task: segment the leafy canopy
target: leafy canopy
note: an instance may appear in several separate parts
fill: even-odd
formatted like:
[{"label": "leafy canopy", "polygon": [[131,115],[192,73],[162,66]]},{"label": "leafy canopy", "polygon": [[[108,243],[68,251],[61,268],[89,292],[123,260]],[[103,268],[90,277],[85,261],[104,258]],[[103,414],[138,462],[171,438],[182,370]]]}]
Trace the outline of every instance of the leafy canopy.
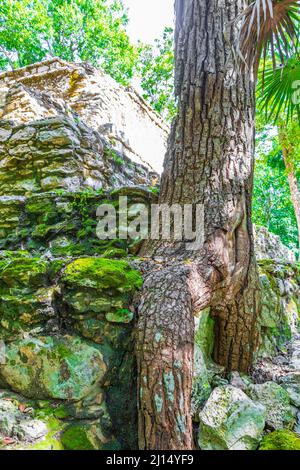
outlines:
[{"label": "leafy canopy", "polygon": [[300,122],[300,76],[299,33],[299,0],[254,0],[242,14],[240,18],[241,24],[237,41],[233,48],[241,63],[241,69],[254,66],[257,72],[260,64],[258,94],[260,107],[265,113],[269,122],[276,123],[279,117],[283,114],[288,122],[297,114]]},{"label": "leafy canopy", "polygon": [[288,121],[292,120],[295,115],[297,115],[300,123],[300,60],[296,55],[291,58],[281,67],[274,69],[270,68],[265,71],[264,78],[261,78],[258,87],[258,93],[259,97],[258,102],[261,110],[265,112],[267,120],[270,122],[277,122],[280,117],[284,115],[286,120]]},{"label": "leafy canopy", "polygon": [[[260,114],[257,117],[257,125],[258,129],[256,147],[256,160],[254,178],[252,218],[253,222],[258,226],[264,226],[271,232],[279,236],[284,244],[296,252],[298,247],[297,225],[294,208],[291,197],[289,184],[280,141],[278,135],[277,129],[272,126],[268,126],[264,120],[264,115]],[[297,122],[290,122],[287,128],[287,136],[290,142],[293,135],[295,144],[291,150],[290,158],[292,158],[295,170],[295,174],[299,177],[300,171],[300,155],[299,151],[300,139],[300,128]]]},{"label": "leafy canopy", "polygon": [[119,82],[127,84],[132,76],[138,56],[137,48],[132,45],[126,32],[128,16],[121,0],[1,0],[0,5],[0,67],[5,69],[9,66],[13,68],[20,67],[39,61],[45,58],[57,56],[68,61],[88,61],[94,65],[101,67]]},{"label": "leafy canopy", "polygon": [[148,45],[142,46],[140,43],[140,53],[141,51],[139,70],[140,73],[141,87],[143,91],[143,97],[153,106],[155,110],[163,116],[166,120],[171,121],[176,113],[176,107],[174,93],[174,33],[172,28],[165,28],[162,37],[155,40],[154,45]]}]

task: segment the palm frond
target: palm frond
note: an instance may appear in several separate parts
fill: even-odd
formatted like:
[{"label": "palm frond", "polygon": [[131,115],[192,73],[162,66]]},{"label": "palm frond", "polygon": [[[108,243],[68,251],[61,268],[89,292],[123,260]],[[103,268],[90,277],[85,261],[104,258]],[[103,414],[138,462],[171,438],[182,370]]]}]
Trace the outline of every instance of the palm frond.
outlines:
[{"label": "palm frond", "polygon": [[295,57],[288,60],[288,61],[283,67],[278,67],[274,70],[272,67],[264,71],[264,79],[262,79],[262,71],[260,75],[260,79],[257,91],[258,105],[261,111],[265,112],[267,120],[275,123],[279,117],[283,118],[288,121],[298,114],[299,124],[300,122],[300,62],[298,57]]},{"label": "palm frond", "polygon": [[234,46],[235,51],[235,55],[241,59],[241,68],[254,66],[256,71],[258,70],[260,59],[263,55],[263,63],[265,63],[267,55],[271,54],[274,69],[276,68],[279,60],[281,64],[288,58],[294,55],[298,49],[298,44],[299,38],[297,37],[296,24],[299,23],[299,0],[255,0],[235,21],[239,28],[239,32],[237,40]]}]

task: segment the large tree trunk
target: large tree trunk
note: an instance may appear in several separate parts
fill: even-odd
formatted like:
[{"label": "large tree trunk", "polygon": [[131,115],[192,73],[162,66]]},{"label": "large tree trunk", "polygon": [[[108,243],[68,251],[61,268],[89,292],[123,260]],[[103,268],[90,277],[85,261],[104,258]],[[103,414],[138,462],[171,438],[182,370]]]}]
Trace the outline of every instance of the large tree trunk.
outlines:
[{"label": "large tree trunk", "polygon": [[176,16],[176,93],[179,104],[179,113],[173,124],[162,178],[160,203],[175,204],[203,204],[205,209],[205,244],[198,251],[186,251],[185,243],[148,242],[143,249],[143,255],[151,256],[154,261],[147,264],[137,327],[137,354],[139,381],[139,443],[141,449],[193,449],[190,403],[193,365],[194,315],[209,306],[215,319],[216,337],[214,359],[228,370],[249,371],[257,339],[255,323],[259,305],[259,289],[253,250],[251,218],[251,203],[254,143],[255,80],[251,71],[239,75],[234,69],[230,46],[224,38],[234,39],[237,32],[232,22],[245,7],[245,2],[241,0],[175,0]]},{"label": "large tree trunk", "polygon": [[286,126],[283,124],[279,124],[279,138],[281,146],[286,170],[289,183],[290,191],[296,219],[298,231],[298,239],[299,259],[300,257],[300,192],[293,162],[293,144],[289,141],[289,137],[286,130]]}]

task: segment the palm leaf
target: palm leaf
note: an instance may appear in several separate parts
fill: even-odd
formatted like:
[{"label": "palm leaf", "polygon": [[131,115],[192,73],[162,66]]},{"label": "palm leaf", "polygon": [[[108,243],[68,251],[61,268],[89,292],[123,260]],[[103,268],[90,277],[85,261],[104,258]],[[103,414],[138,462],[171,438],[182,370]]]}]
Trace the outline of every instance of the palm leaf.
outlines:
[{"label": "palm leaf", "polygon": [[275,122],[278,120],[279,116],[284,117],[288,121],[298,114],[299,124],[300,122],[300,62],[298,57],[292,57],[283,67],[277,67],[276,69],[270,68],[260,73],[260,79],[257,91],[259,109],[266,113],[267,120]]},{"label": "palm leaf", "polygon": [[235,51],[235,55],[241,59],[240,64],[242,68],[246,67],[250,68],[254,66],[257,73],[261,56],[263,55],[263,63],[265,63],[267,55],[271,55],[274,69],[277,67],[277,61],[279,57],[281,63],[296,53],[298,46],[298,41],[295,23],[299,22],[299,0],[256,0],[235,20],[239,28],[238,38],[234,46]]}]

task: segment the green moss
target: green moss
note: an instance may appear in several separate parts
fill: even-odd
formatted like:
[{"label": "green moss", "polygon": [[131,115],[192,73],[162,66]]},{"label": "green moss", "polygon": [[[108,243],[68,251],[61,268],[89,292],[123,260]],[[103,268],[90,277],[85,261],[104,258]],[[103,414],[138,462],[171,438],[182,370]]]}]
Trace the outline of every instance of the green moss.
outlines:
[{"label": "green moss", "polygon": [[59,405],[54,411],[54,416],[59,419],[64,419],[68,417],[69,415],[69,414],[64,405]]},{"label": "green moss", "polygon": [[66,263],[66,261],[61,259],[56,259],[58,260],[54,260],[49,263],[48,272],[50,277],[53,278],[59,274],[59,273],[65,265]]},{"label": "green moss", "polygon": [[55,235],[59,233],[63,230],[64,233],[66,233],[74,231],[75,227],[74,223],[70,222],[67,223],[65,221],[52,225],[48,225],[44,223],[36,226],[32,233],[32,237],[36,239],[42,239],[47,237],[51,235],[51,236]]},{"label": "green moss", "polygon": [[63,279],[66,283],[77,286],[94,288],[99,289],[107,289],[112,288],[122,292],[132,292],[142,286],[142,277],[139,272],[131,268],[127,262],[111,260],[103,258],[83,258],[74,261],[67,266],[63,275]]},{"label": "green moss", "polygon": [[89,437],[86,429],[82,426],[77,425],[73,425],[66,429],[66,431],[62,434],[61,439],[64,449],[69,450],[91,450],[95,449],[94,445]]},{"label": "green moss", "polygon": [[115,163],[115,164],[119,166],[123,166],[125,163],[125,162],[121,155],[116,152],[116,151],[109,147],[105,147],[104,150],[104,156]]},{"label": "green moss", "polygon": [[0,267],[0,282],[3,282],[9,287],[25,286],[26,287],[31,286],[35,286],[35,287],[44,285],[45,283],[47,272],[47,262],[42,260],[39,258],[16,258],[4,266],[2,264]]},{"label": "green moss", "polygon": [[117,248],[108,248],[103,254],[104,259],[105,258],[118,259],[129,257],[128,256],[127,252],[123,249]]},{"label": "green moss", "polygon": [[8,289],[0,291],[0,309],[1,313],[0,322],[0,334],[7,339],[13,339],[8,337],[15,334],[22,335],[23,332],[44,321],[42,310],[48,308],[53,294],[53,288],[41,288],[31,293],[27,294],[24,288],[25,293],[21,290],[15,290],[10,294]]},{"label": "green moss", "polygon": [[8,250],[5,250],[1,252],[0,256],[0,260],[11,260],[21,258],[29,258],[30,256],[29,252],[25,250],[12,251]]},{"label": "green moss", "polygon": [[58,420],[50,414],[54,415],[53,414],[53,408],[48,414],[39,412],[35,414],[35,417],[44,421],[48,429],[48,433],[41,439],[31,444],[20,444],[12,448],[12,450],[64,450],[63,446],[60,439],[61,432],[65,429],[66,425]]},{"label": "green moss", "polygon": [[39,214],[44,214],[53,211],[53,205],[51,201],[42,197],[32,197],[28,203],[26,204],[25,209],[27,213],[36,215]]},{"label": "green moss", "polygon": [[126,309],[120,309],[115,312],[110,312],[106,314],[106,320],[110,322],[117,323],[129,323],[133,320],[134,316],[134,315],[130,310]]},{"label": "green moss", "polygon": [[45,438],[30,446],[25,449],[28,450],[64,450],[64,448],[60,440],[59,436],[56,436],[56,433],[50,432]]},{"label": "green moss", "polygon": [[206,309],[201,311],[199,317],[199,323],[195,339],[196,343],[201,350],[204,356],[206,362],[210,360],[213,351],[214,341],[214,321],[210,314],[210,309]]},{"label": "green moss", "polygon": [[295,433],[291,431],[285,430],[280,430],[272,432],[264,437],[260,446],[259,450],[300,450],[300,437]]}]

